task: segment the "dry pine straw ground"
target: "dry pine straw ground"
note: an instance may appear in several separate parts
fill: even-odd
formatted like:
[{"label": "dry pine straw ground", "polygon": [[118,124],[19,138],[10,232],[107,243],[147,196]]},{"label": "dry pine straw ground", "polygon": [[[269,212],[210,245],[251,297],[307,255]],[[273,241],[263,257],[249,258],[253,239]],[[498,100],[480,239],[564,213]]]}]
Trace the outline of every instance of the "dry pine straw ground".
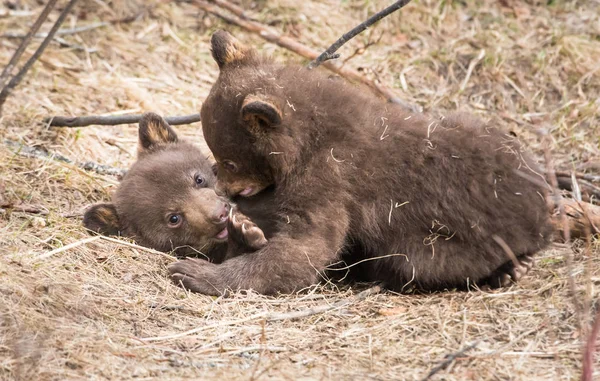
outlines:
[{"label": "dry pine straw ground", "polygon": [[[291,379],[420,379],[446,356],[476,341],[477,345],[433,378],[448,380],[488,379],[519,380],[577,379],[580,373],[582,337],[574,304],[569,296],[564,255],[572,252],[578,301],[584,302],[597,297],[599,242],[594,242],[587,262],[583,243],[554,246],[539,255],[534,272],[518,285],[492,292],[448,292],[429,295],[379,294],[331,311],[301,319],[266,322],[256,314],[298,311],[352,297],[356,290],[326,285],[297,295],[272,298],[251,294],[220,298],[191,295],[171,284],[165,276],[170,258],[118,243],[89,238],[80,221],[81,212],[89,204],[107,199],[117,180],[54,161],[24,158],[0,146],[0,202],[37,207],[42,213],[34,214],[8,209],[0,210],[0,379],[176,379],[180,378]],[[492,0],[460,2],[417,0],[340,50],[347,64],[394,88],[403,97],[429,109],[461,109],[476,112],[515,131],[541,156],[535,129],[550,127],[555,160],[560,168],[599,172],[600,13],[598,0],[555,2]],[[83,115],[150,110],[169,115],[196,113],[218,72],[208,50],[209,35],[216,27],[226,27],[242,40],[284,59],[297,59],[294,55],[194,9],[190,4],[98,0],[81,2],[63,28],[122,17],[147,9],[145,16],[130,24],[104,27],[62,38],[93,51],[51,46],[6,104],[1,122],[0,141],[7,139],[61,153],[73,159],[126,167],[135,159],[136,126],[50,129],[38,122],[47,115]],[[321,48],[388,2],[381,1],[242,1],[254,17],[310,46]],[[0,18],[1,32],[24,32],[34,16]],[[0,62],[7,63],[18,41],[1,38]],[[202,145],[199,125],[178,127],[179,133]],[[175,334],[201,327],[195,334],[155,341],[143,339]],[[37,2],[28,0],[18,3],[37,14],[41,9]],[[81,245],[48,256],[43,254],[75,242]],[[362,52],[369,39],[380,41]],[[583,307],[584,320],[589,321],[587,309]]]}]

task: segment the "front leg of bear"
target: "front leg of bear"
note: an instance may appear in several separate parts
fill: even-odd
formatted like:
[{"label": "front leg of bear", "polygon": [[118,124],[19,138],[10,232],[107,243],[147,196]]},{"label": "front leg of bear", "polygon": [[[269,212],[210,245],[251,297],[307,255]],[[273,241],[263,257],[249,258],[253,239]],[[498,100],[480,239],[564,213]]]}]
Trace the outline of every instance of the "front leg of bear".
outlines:
[{"label": "front leg of bear", "polygon": [[212,295],[220,295],[227,291],[247,290],[251,289],[262,294],[290,293],[317,283],[320,278],[320,274],[328,266],[339,259],[344,243],[345,232],[348,225],[346,218],[340,217],[337,224],[332,224],[328,217],[335,213],[339,214],[339,208],[330,211],[324,210],[311,214],[309,219],[303,222],[293,218],[291,223],[268,242],[265,247],[257,251],[237,256],[217,265],[203,260],[187,259],[173,263],[169,268],[170,275],[173,281],[194,292]]}]

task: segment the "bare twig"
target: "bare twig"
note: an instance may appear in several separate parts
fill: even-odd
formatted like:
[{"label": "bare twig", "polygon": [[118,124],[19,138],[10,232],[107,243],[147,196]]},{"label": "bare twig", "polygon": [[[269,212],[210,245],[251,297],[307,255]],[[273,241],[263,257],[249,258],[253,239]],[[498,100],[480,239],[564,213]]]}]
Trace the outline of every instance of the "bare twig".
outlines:
[{"label": "bare twig", "polygon": [[[139,123],[142,116],[141,114],[134,114],[130,115],[100,116],[90,116],[74,117],[58,116],[45,118],[44,122],[54,127],[81,127],[93,125],[115,125]],[[189,115],[164,117],[166,122],[171,125],[179,125],[195,123],[200,121],[200,114],[193,114]]]},{"label": "bare twig", "polygon": [[[588,174],[577,172],[573,172],[576,178],[592,182],[600,182],[600,175],[596,175]],[[572,173],[567,171],[555,171],[557,177],[571,177]]]},{"label": "bare twig", "polygon": [[47,215],[48,211],[47,209],[27,204],[17,204],[17,205],[10,203],[0,203],[0,209],[9,209],[13,211],[27,213],[32,214]]},{"label": "bare twig", "polygon": [[17,10],[1,9],[0,12],[0,18],[9,17],[28,17],[34,15],[34,12],[28,11]]},{"label": "bare twig", "polygon": [[[109,22],[99,22],[91,24],[67,29],[61,29],[55,32],[55,36],[68,35],[75,34],[100,28],[112,24]],[[5,33],[0,37],[7,38],[22,38],[26,35],[20,33],[16,33],[8,32],[10,33]],[[37,33],[33,36],[36,38],[44,38],[48,37],[49,33]]]},{"label": "bare twig", "polygon": [[[589,201],[593,196],[596,200],[600,200],[600,187],[593,185],[592,183],[582,179],[578,179],[580,180],[576,183],[579,185],[579,192],[588,197],[585,201]],[[571,176],[557,176],[557,180],[559,188],[570,191],[578,191],[573,187],[574,183]]]},{"label": "bare twig", "polygon": [[381,11],[375,14],[365,21],[352,29],[341,37],[325,51],[322,53],[315,59],[309,63],[308,68],[312,69],[317,67],[324,62],[331,59],[339,58],[339,54],[335,53],[338,49],[351,39],[365,30],[370,26],[392,13],[403,7],[411,1],[409,0],[400,0]]},{"label": "bare twig", "polygon": [[39,29],[43,23],[47,18],[49,14],[55,5],[58,0],[50,0],[46,5],[37,19],[29,31],[24,37],[21,43],[13,55],[11,59],[5,68],[0,76],[0,87],[3,88],[6,82],[12,71],[17,64],[19,60],[23,53],[35,34]]},{"label": "bare twig", "polygon": [[[206,1],[200,0],[192,0],[192,3],[201,9],[222,19],[227,22],[238,26],[258,35],[268,41],[274,43],[299,55],[312,60],[317,58],[319,54],[317,51],[306,46],[289,37],[282,36],[277,32],[257,22],[242,18],[246,17],[239,8],[235,12],[236,7],[227,6],[227,9],[236,16],[232,16],[222,11],[222,8],[216,6]],[[343,66],[342,64],[331,61],[326,61],[322,65],[333,72],[353,81],[362,83],[368,86],[378,94],[384,97],[390,102],[399,104],[408,109],[414,111],[421,111],[420,106],[409,103],[401,99],[392,91],[386,87],[380,84],[370,80],[354,70]],[[219,4],[225,8],[226,0],[220,0]]]},{"label": "bare twig", "polygon": [[60,154],[47,152],[38,148],[25,146],[17,142],[5,139],[4,144],[13,150],[13,152],[22,156],[35,158],[52,159],[61,162],[71,164],[88,171],[92,171],[102,175],[110,175],[119,178],[125,175],[126,170],[96,163],[91,161],[83,162],[76,162]]},{"label": "bare twig", "polygon": [[[600,206],[581,201],[581,202],[571,199],[563,198],[562,201],[569,224],[568,228],[570,233],[571,238],[585,238],[589,234],[596,234],[600,233]],[[562,232],[563,226],[560,219],[553,218],[553,222],[556,230]]]},{"label": "bare twig", "polygon": [[480,343],[477,341],[463,348],[456,352],[448,354],[445,356],[444,360],[434,367],[421,381],[425,381],[429,380],[436,374],[442,370],[446,369],[450,364],[470,350],[476,347]]},{"label": "bare twig", "polygon": [[63,10],[49,32],[47,37],[43,41],[38,48],[20,70],[0,92],[0,115],[2,110],[3,105],[11,91],[17,86],[31,67],[44,51],[64,21],[66,17],[78,0],[70,0],[69,2]]},{"label": "bare twig", "polygon": [[[55,36],[60,36],[71,35],[89,31],[100,28],[110,25],[116,24],[129,23],[134,21],[140,18],[144,13],[147,10],[145,9],[140,12],[121,18],[112,20],[93,23],[86,25],[78,26],[71,28],[64,29],[60,29],[56,31]],[[30,32],[26,35],[21,33],[8,32],[1,35],[1,37],[6,38],[25,38]],[[49,33],[35,33],[32,37],[39,38],[46,38]]]},{"label": "bare twig", "polygon": [[50,251],[39,255],[35,257],[35,260],[40,261],[48,258],[54,255],[73,248],[95,241],[101,238],[100,236],[94,236],[77,241],[72,243]]}]

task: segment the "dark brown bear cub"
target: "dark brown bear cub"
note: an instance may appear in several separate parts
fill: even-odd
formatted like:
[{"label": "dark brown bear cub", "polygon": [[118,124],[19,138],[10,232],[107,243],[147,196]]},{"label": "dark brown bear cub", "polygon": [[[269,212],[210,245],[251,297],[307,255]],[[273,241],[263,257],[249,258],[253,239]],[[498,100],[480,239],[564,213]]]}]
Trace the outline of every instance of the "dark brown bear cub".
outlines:
[{"label": "dark brown bear cub", "polygon": [[199,148],[187,142],[179,140],[175,132],[160,116],[147,112],[139,123],[138,159],[128,171],[113,197],[113,203],[97,204],[88,209],[84,216],[84,224],[89,230],[107,235],[121,235],[134,238],[138,244],[162,251],[172,251],[181,256],[204,256],[214,262],[222,262],[226,257],[228,251],[251,251],[264,245],[266,241],[262,231],[244,216],[236,212],[230,219],[230,205],[228,200],[217,195],[213,188],[216,181],[211,164]]},{"label": "dark brown bear cub", "polygon": [[[518,142],[494,128],[469,117],[454,115],[438,121],[375,98],[370,92],[342,81],[331,81],[320,71],[292,65],[279,65],[243,45],[227,33],[220,31],[212,36],[212,53],[220,69],[219,77],[201,109],[204,136],[218,163],[218,180],[216,188],[230,196],[250,196],[261,193],[266,187],[275,187],[273,200],[279,220],[278,232],[265,247],[251,254],[236,257],[219,265],[181,261],[171,265],[172,277],[194,291],[215,295],[227,289],[253,289],[262,293],[291,292],[318,282],[321,271],[341,260],[358,270],[362,279],[382,282],[391,289],[400,290],[409,285],[428,290],[468,286],[475,283],[499,286],[518,278],[527,271],[532,255],[547,245],[552,231],[544,189],[524,177],[539,177],[533,163]],[[503,244],[508,246],[516,258],[512,261]]]}]

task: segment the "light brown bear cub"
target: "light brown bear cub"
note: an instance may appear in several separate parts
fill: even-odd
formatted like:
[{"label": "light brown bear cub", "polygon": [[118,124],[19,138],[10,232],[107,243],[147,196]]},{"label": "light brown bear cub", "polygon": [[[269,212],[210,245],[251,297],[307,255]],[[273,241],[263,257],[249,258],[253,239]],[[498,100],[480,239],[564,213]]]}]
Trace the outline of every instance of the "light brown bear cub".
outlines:
[{"label": "light brown bear cub", "polygon": [[217,195],[213,188],[216,181],[211,163],[199,148],[187,142],[179,140],[174,130],[158,114],[146,113],[139,123],[138,159],[128,171],[115,193],[112,203],[96,204],[86,211],[83,224],[91,231],[107,235],[120,235],[134,238],[138,244],[161,251],[173,251],[180,256],[204,256],[218,264],[226,259],[228,250],[233,253],[254,250],[265,245],[266,240],[261,230],[245,216],[232,210],[228,200]]},{"label": "light brown bear cub", "polygon": [[[500,286],[520,277],[528,270],[532,255],[547,245],[552,231],[544,189],[525,177],[540,177],[532,161],[517,141],[495,128],[470,117],[451,115],[442,120],[408,112],[397,105],[386,103],[364,90],[342,80],[332,81],[320,70],[311,70],[295,65],[280,65],[242,44],[226,32],[220,31],[212,36],[212,53],[220,69],[220,74],[201,110],[204,137],[218,164],[217,189],[231,196],[251,197],[274,187],[273,202],[279,220],[278,231],[263,249],[220,263],[181,261],[171,265],[172,278],[193,291],[216,295],[227,289],[253,289],[262,293],[292,292],[317,282],[322,271],[343,259],[361,279],[383,282],[390,289],[401,290],[409,284],[427,290],[468,286],[474,283]],[[507,245],[517,258],[513,261],[502,245]]]}]

